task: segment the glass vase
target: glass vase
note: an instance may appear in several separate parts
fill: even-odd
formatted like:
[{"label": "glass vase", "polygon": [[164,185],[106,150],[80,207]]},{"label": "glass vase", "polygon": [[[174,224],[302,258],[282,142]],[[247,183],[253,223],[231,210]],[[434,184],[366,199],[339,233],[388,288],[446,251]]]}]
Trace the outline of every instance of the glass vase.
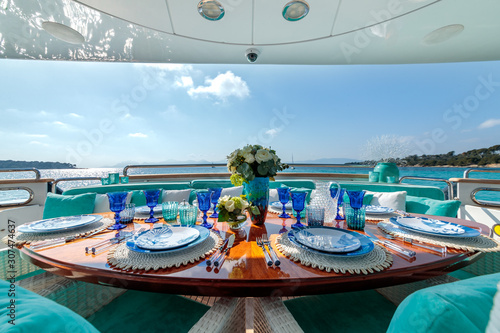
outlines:
[{"label": "glass vase", "polygon": [[310,206],[324,207],[324,222],[333,222],[337,214],[337,204],[338,194],[332,198],[330,191],[330,189],[332,186],[338,190],[340,187],[338,183],[334,182],[315,182],[316,189],[312,191]]},{"label": "glass vase", "polygon": [[257,207],[259,211],[258,215],[254,214],[249,209],[252,223],[255,225],[263,225],[265,222],[267,216],[269,200],[269,178],[265,177],[256,177],[255,179],[244,184],[245,192],[247,196],[247,200],[255,207]]}]

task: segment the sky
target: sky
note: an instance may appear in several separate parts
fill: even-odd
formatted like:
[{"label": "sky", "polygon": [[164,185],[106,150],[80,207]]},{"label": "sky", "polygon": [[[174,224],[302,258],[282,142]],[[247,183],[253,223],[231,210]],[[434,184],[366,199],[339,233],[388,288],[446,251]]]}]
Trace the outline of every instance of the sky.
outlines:
[{"label": "sky", "polygon": [[325,158],[374,159],[414,154],[439,154],[451,151],[460,152],[500,144],[500,62],[405,65],[296,66],[280,65],[206,65],[110,63],[14,60],[0,59],[0,159],[68,162],[81,167],[109,167],[130,163],[162,163],[178,161],[224,161],[229,153],[249,143],[272,147],[284,161],[307,161]]}]

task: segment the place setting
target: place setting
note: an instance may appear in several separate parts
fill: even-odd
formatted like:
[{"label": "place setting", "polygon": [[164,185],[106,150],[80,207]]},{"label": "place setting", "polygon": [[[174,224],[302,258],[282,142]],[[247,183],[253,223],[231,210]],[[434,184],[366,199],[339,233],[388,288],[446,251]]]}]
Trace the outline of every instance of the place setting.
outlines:
[{"label": "place setting", "polygon": [[115,248],[110,250],[107,258],[110,265],[116,268],[127,270],[155,270],[188,265],[208,256],[214,252],[222,245],[223,241],[221,237],[216,233],[200,225],[191,225],[187,226],[162,224],[156,223],[152,229],[136,233],[135,235],[119,245]]},{"label": "place setting", "polygon": [[380,222],[377,225],[382,231],[396,238],[401,238],[406,241],[413,241],[441,246],[458,250],[462,250],[490,252],[495,252],[500,251],[500,242],[481,234],[479,230],[458,224],[446,221],[424,217],[404,216],[398,216],[396,217],[391,217],[388,221]]},{"label": "place setting", "polygon": [[105,218],[99,215],[78,215],[70,216],[58,217],[40,220],[21,225],[17,229],[14,239],[9,238],[18,246],[25,244],[30,244],[30,249],[39,249],[53,246],[65,243],[76,239],[87,238],[93,236],[106,230],[114,224],[113,219]]},{"label": "place setting", "polygon": [[292,206],[297,212],[296,216],[297,222],[292,225],[292,229],[276,237],[276,248],[284,255],[290,259],[301,264],[329,272],[359,274],[368,274],[383,270],[391,266],[393,261],[392,256],[387,250],[371,241],[367,236],[354,231],[324,226],[325,218],[324,207],[309,206],[306,210],[307,226],[301,223],[301,217],[300,213],[304,208],[306,192],[293,192],[292,197]]}]

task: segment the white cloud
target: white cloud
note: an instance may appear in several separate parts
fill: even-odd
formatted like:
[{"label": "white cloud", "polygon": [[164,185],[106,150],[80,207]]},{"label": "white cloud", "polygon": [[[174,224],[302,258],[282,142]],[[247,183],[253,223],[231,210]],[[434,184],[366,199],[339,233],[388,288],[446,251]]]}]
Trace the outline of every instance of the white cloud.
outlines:
[{"label": "white cloud", "polygon": [[170,120],[178,120],[185,119],[186,117],[184,114],[179,111],[176,105],[171,105],[164,111],[160,112],[160,115],[164,117],[165,119]]},{"label": "white cloud", "polygon": [[498,126],[500,125],[500,119],[490,119],[488,120],[487,120],[478,126],[479,129],[484,129],[493,127]]},{"label": "white cloud", "polygon": [[82,118],[84,117],[80,115],[75,113],[70,113],[69,116],[71,116],[75,118]]},{"label": "white cloud", "polygon": [[139,133],[131,133],[128,135],[129,137],[140,138],[145,138],[149,137],[145,134],[141,133],[137,132]]},{"label": "white cloud", "polygon": [[227,71],[226,73],[220,74],[213,79],[207,78],[205,81],[206,86],[199,86],[188,90],[188,94],[193,97],[200,95],[205,96],[209,96],[211,95],[223,100],[227,99],[229,97],[234,96],[240,98],[244,98],[249,96],[250,92],[248,87],[245,81],[240,77],[234,75],[231,71]]},{"label": "white cloud", "polygon": [[276,137],[281,130],[280,128],[274,128],[267,130],[265,133],[271,137],[272,138]]},{"label": "white cloud", "polygon": [[175,85],[179,87],[188,88],[193,87],[193,81],[192,77],[188,76],[181,76],[175,83]]},{"label": "white cloud", "polygon": [[27,136],[35,138],[46,138],[49,136],[45,134],[27,134]]}]

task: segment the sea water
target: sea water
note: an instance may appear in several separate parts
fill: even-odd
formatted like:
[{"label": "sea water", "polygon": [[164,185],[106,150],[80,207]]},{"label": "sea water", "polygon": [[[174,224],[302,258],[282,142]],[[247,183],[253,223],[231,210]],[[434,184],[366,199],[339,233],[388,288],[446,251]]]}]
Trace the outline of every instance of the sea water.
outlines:
[{"label": "sea water", "polygon": [[[400,167],[400,176],[407,176],[424,177],[445,179],[456,178],[462,178],[464,173],[468,168],[444,167]],[[122,173],[122,169],[108,168],[90,168],[88,169],[54,169],[40,170],[41,177],[52,179],[84,177],[107,177],[109,173]],[[223,173],[228,171],[225,167],[197,167],[195,168],[180,168],[136,169],[130,170],[129,174],[136,175],[140,174],[183,173]],[[368,174],[373,168],[347,167],[321,168],[320,167],[296,167],[293,169],[287,169],[286,172],[323,173],[339,173]],[[28,195],[26,191],[0,191],[0,202],[21,202],[27,199]],[[57,184],[63,190],[70,188],[100,184],[100,180],[79,180],[75,181],[64,181]],[[0,173],[0,179],[23,179],[34,178],[34,172]],[[405,180],[404,183],[420,185],[434,186],[444,189],[448,186],[445,182],[439,181]],[[500,201],[500,192],[486,192],[485,191],[477,193],[477,198],[481,200]],[[472,172],[469,177],[487,179],[500,179],[500,173]]]}]

